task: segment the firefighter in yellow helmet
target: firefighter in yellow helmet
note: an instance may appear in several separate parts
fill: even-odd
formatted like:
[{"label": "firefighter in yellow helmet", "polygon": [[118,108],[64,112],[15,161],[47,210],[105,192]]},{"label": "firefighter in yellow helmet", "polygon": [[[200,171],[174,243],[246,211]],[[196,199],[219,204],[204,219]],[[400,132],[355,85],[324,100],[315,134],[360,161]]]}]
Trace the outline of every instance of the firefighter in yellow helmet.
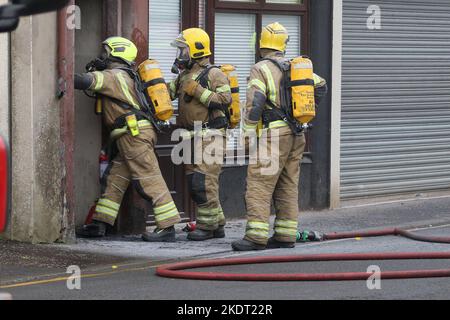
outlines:
[{"label": "firefighter in yellow helmet", "polygon": [[[248,168],[247,183],[247,189],[245,197],[247,210],[247,225],[244,239],[232,242],[232,248],[237,251],[262,250],[268,248],[291,248],[295,246],[297,232],[299,211],[298,198],[298,191],[300,172],[300,167],[306,142],[302,125],[289,115],[292,108],[292,101],[286,99],[289,86],[283,85],[285,76],[282,66],[290,66],[290,62],[284,57],[289,37],[287,30],[280,23],[273,23],[263,28],[261,36],[260,45],[262,59],[251,70],[247,91],[246,112],[244,123],[244,131],[250,133],[256,130],[261,120],[263,124],[263,131],[267,133],[267,139],[264,143],[259,140],[259,147],[270,148],[279,148],[275,154],[278,165],[269,175],[262,170],[267,167],[267,163],[258,158],[257,164],[250,164]],[[314,74],[314,82],[316,103],[320,103],[320,97],[324,95],[327,89],[325,80]],[[274,202],[276,214],[274,229],[274,234],[269,240],[269,220],[272,198]],[[274,136],[279,138],[278,146],[274,146]]]},{"label": "firefighter in yellow helmet", "polygon": [[[179,99],[179,114],[177,120],[177,126],[189,130],[189,138],[194,146],[193,154],[201,153],[205,155],[212,142],[215,146],[215,159],[221,159],[212,163],[204,160],[185,164],[191,196],[197,207],[196,230],[188,234],[188,240],[201,241],[214,238],[223,238],[225,235],[224,231],[225,219],[219,198],[219,177],[222,167],[225,144],[225,131],[228,126],[228,108],[232,100],[230,84],[226,75],[218,68],[211,65],[210,60],[211,53],[209,36],[204,30],[197,28],[192,28],[183,31],[172,44],[177,50],[177,55],[172,71],[178,75],[176,79],[168,84],[172,99]],[[202,131],[193,132],[195,124],[201,124]],[[199,147],[195,141],[199,135],[203,138]]]},{"label": "firefighter in yellow helmet", "polygon": [[153,204],[157,227],[153,233],[147,234],[144,240],[154,242],[175,241],[175,232],[174,225],[180,221],[180,216],[160,170],[154,149],[156,141],[155,124],[145,108],[145,103],[138,91],[136,86],[138,79],[133,68],[138,51],[135,45],[127,39],[120,37],[110,37],[103,42],[102,54],[86,66],[89,72],[75,75],[75,89],[95,92],[97,103],[101,103],[104,123],[111,131],[110,144],[115,146],[116,151],[103,178],[101,198],[97,202],[92,224],[86,225],[77,233],[81,236],[88,237],[104,237],[108,225],[114,226],[125,191],[131,183],[141,196]]}]

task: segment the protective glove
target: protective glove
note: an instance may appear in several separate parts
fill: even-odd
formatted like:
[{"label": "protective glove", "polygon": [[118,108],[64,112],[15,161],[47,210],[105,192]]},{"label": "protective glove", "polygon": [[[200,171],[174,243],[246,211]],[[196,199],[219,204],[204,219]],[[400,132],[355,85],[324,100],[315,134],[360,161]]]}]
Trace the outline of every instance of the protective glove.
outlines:
[{"label": "protective glove", "polygon": [[190,79],[186,81],[183,86],[183,91],[189,96],[194,96],[196,90],[199,85],[199,83],[192,79]]}]

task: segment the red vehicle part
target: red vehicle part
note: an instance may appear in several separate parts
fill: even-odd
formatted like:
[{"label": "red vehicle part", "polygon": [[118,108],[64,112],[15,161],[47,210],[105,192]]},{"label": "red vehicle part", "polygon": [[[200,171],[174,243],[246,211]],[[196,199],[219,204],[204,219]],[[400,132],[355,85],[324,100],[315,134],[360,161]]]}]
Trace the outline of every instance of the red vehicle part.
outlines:
[{"label": "red vehicle part", "polygon": [[[184,262],[165,265],[157,268],[156,274],[163,277],[187,279],[206,280],[241,281],[335,281],[366,280],[372,275],[365,272],[325,273],[266,274],[225,273],[215,272],[202,272],[184,271],[188,269],[235,265],[296,262],[350,261],[397,260],[432,259],[450,259],[450,252],[423,252],[417,253],[399,252],[397,253],[369,253],[347,254],[329,254],[282,256],[253,257],[249,258],[237,258],[202,260]],[[420,241],[443,243],[450,243],[450,238],[419,236],[404,230],[396,229],[386,229],[366,232],[333,233],[324,235],[324,240],[364,237],[371,237],[391,235],[397,235]],[[398,279],[444,277],[450,277],[450,269],[438,269],[436,270],[418,270],[384,271],[380,274],[381,279]]]},{"label": "red vehicle part", "polygon": [[9,168],[8,163],[9,159],[8,152],[8,147],[4,139],[0,136],[0,233],[4,231],[6,227],[8,221],[9,197],[9,185],[10,181],[9,176]]}]

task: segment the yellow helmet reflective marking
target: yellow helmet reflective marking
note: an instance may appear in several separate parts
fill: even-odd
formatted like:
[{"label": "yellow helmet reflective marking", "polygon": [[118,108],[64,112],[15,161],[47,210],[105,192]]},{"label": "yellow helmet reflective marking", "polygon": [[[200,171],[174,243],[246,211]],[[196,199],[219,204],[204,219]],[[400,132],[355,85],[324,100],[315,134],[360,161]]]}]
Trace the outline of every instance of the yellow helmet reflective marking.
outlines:
[{"label": "yellow helmet reflective marking", "polygon": [[270,24],[263,28],[261,35],[260,46],[261,49],[270,49],[280,51],[285,51],[289,38],[288,32],[284,26],[277,22]]},{"label": "yellow helmet reflective marking", "polygon": [[209,56],[211,55],[210,44],[210,38],[208,34],[202,29],[198,28],[191,28],[183,31],[179,36],[171,45],[179,47],[182,46],[188,46],[190,51],[190,58],[196,59]]},{"label": "yellow helmet reflective marking", "polygon": [[103,46],[104,45],[108,46],[111,50],[110,55],[121,59],[130,64],[134,62],[137,56],[138,52],[137,48],[133,42],[125,38],[121,37],[110,37],[103,42]]}]

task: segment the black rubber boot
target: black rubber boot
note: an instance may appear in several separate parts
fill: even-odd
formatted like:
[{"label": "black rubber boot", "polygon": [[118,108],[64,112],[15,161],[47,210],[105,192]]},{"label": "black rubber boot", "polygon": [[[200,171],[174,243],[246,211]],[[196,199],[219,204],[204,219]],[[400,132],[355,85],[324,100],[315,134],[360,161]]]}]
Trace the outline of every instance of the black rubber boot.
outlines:
[{"label": "black rubber boot", "polygon": [[174,226],[164,229],[160,229],[156,228],[153,232],[146,232],[142,234],[142,240],[146,241],[147,242],[175,242],[176,240],[176,234]]},{"label": "black rubber boot", "polygon": [[94,220],[91,224],[85,225],[80,229],[76,231],[77,236],[84,238],[100,238],[105,236],[106,232],[107,224],[103,222]]},{"label": "black rubber boot", "polygon": [[293,242],[284,242],[278,241],[274,238],[272,236],[268,241],[267,245],[267,249],[282,249],[293,248],[295,247],[295,243]]},{"label": "black rubber boot", "polygon": [[193,231],[188,233],[187,239],[189,240],[196,241],[202,241],[211,239],[216,238],[225,238],[225,233],[224,226],[219,226],[218,229],[211,231],[199,229],[197,229]]},{"label": "black rubber boot", "polygon": [[209,230],[195,229],[197,230],[188,233],[187,238],[188,240],[195,241],[203,241],[211,239],[215,238],[214,237],[214,232],[213,230]]},{"label": "black rubber boot", "polygon": [[234,251],[248,251],[261,250],[265,250],[267,246],[263,245],[257,244],[253,242],[243,239],[244,240],[240,240],[232,242],[232,247]]},{"label": "black rubber boot", "polygon": [[224,226],[219,226],[218,229],[214,230],[214,238],[225,238],[225,231]]}]

